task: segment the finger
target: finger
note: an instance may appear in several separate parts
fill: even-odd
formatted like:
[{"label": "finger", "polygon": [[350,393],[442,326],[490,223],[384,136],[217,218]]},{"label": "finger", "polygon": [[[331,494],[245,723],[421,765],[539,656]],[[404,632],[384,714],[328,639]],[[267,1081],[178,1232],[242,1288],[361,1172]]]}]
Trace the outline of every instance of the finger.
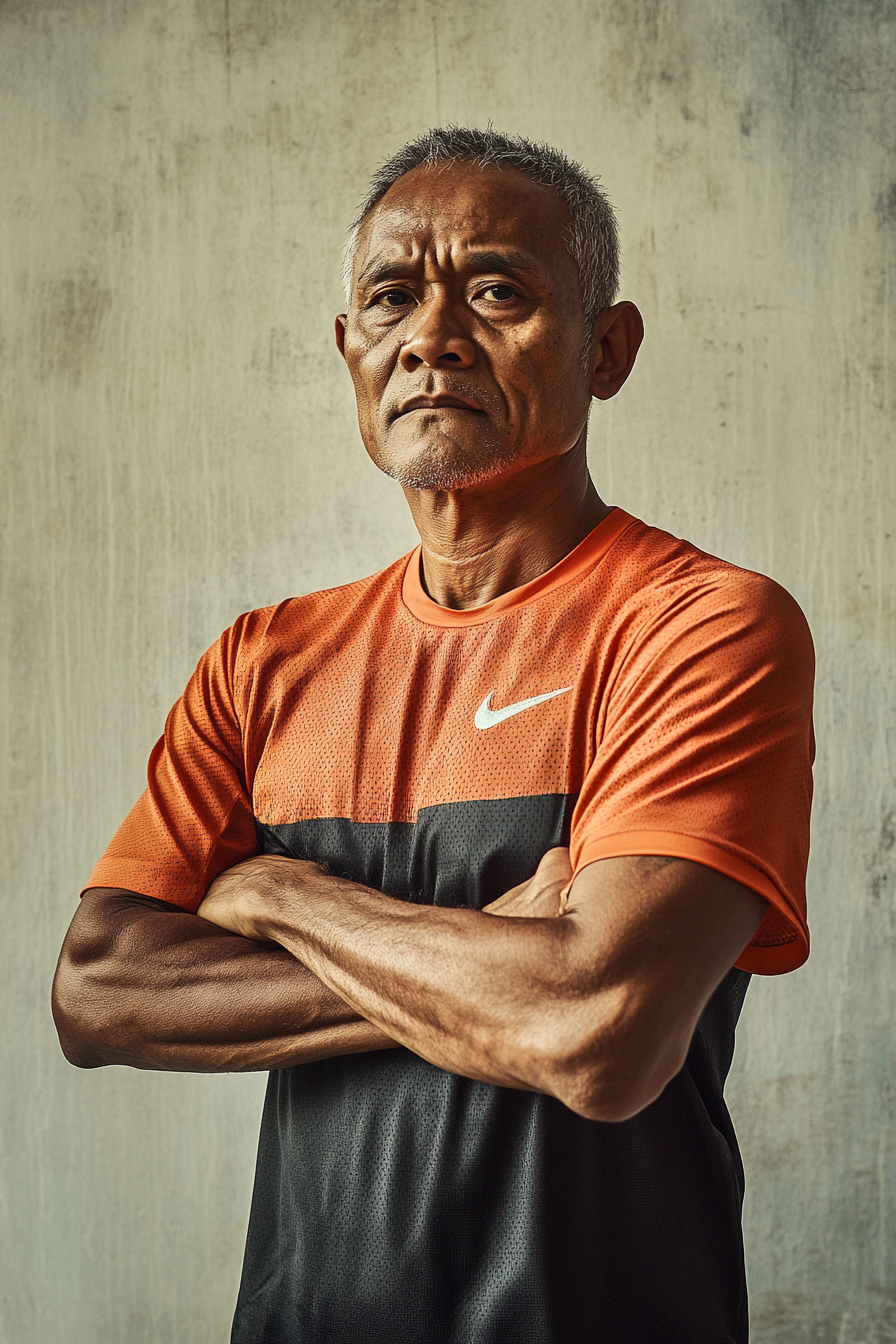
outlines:
[{"label": "finger", "polygon": [[489,904],[483,907],[483,912],[490,913],[495,912],[507,904],[518,898],[529,884],[530,879],[508,890]]},{"label": "finger", "polygon": [[555,847],[546,851],[539,864],[537,873],[542,876],[545,871],[549,871],[552,877],[562,874],[568,876],[572,874],[572,868],[569,849],[565,847]]}]

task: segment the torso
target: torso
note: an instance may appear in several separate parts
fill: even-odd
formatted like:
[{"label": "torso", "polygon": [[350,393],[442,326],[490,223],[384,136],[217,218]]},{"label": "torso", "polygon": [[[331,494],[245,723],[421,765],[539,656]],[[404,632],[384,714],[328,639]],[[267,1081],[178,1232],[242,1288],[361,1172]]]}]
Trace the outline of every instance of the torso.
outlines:
[{"label": "torso", "polygon": [[[239,1344],[569,1344],[743,1344],[747,1331],[740,1220],[743,1174],[722,1091],[733,1048],[734,1027],[749,976],[735,969],[722,983],[705,1011],[683,1071],[648,1110],[618,1126],[585,1121],[551,1098],[482,1084],[439,1070],[405,1050],[336,1058],[271,1075],[243,1280],[233,1338]],[[546,848],[571,842],[583,783],[599,766],[605,719],[644,608],[599,562],[628,524],[622,515],[606,520],[603,551],[557,585],[549,578],[527,599],[437,618],[401,564],[361,584],[289,603],[265,613],[265,667],[248,663],[236,697],[252,720],[245,739],[247,775],[262,851],[310,858],[398,899],[479,908],[531,874]]]}]

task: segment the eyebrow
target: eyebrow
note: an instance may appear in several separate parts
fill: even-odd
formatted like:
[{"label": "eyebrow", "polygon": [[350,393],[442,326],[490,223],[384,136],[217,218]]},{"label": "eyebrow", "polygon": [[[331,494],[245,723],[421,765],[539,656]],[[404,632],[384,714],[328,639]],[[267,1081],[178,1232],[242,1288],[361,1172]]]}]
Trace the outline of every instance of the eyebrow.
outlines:
[{"label": "eyebrow", "polygon": [[[466,254],[458,269],[462,271],[491,272],[513,276],[534,275],[544,279],[544,269],[531,254],[521,250],[510,249],[499,251],[473,250]],[[410,279],[419,274],[419,263],[406,258],[391,258],[381,255],[375,255],[357,278],[358,288],[370,288],[385,280]]]}]

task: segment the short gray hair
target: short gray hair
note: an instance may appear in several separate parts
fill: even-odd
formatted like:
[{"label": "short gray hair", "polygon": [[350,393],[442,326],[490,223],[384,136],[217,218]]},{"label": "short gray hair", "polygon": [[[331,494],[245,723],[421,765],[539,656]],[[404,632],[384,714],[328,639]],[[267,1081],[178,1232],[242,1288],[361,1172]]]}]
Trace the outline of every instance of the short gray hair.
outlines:
[{"label": "short gray hair", "polygon": [[493,165],[513,167],[534,181],[555,191],[567,204],[572,220],[564,232],[564,241],[579,270],[585,318],[589,325],[597,313],[613,304],[619,285],[619,249],[617,221],[607,193],[599,184],[599,178],[548,144],[486,129],[451,126],[431,129],[407,143],[374,173],[366,195],[350,230],[344,253],[343,275],[347,298],[351,291],[352,268],[360,229],[367,216],[400,178],[417,168],[462,161],[483,168]]}]

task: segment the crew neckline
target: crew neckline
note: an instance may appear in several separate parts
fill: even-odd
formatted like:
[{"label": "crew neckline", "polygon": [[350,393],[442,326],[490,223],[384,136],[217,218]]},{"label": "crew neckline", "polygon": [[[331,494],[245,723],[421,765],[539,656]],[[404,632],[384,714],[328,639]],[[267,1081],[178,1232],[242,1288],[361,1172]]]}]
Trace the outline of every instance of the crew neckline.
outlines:
[{"label": "crew neckline", "polygon": [[536,578],[479,606],[460,610],[442,606],[434,601],[423,588],[420,573],[421,544],[408,557],[403,577],[402,590],[402,603],[417,619],[430,625],[457,628],[484,624],[547,595],[593,568],[605,555],[614,542],[636,520],[623,509],[615,507],[579,544],[555,565]]}]

